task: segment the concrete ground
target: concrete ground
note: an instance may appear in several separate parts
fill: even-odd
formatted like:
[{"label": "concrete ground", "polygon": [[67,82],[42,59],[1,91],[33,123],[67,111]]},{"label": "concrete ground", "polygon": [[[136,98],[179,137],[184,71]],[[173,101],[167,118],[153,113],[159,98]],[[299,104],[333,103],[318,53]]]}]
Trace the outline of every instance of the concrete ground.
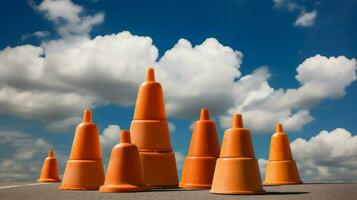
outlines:
[{"label": "concrete ground", "polygon": [[357,200],[357,184],[310,184],[281,186],[265,186],[264,189],[268,192],[263,195],[223,195],[211,194],[206,190],[193,191],[177,189],[163,190],[153,190],[148,192],[130,193],[103,193],[96,191],[63,191],[58,189],[59,183],[49,184],[25,183],[0,183],[0,200],[18,200],[22,199],[31,200],[49,200],[72,199],[77,200],[106,199],[104,200],[119,199],[139,200],[146,199],[167,199],[174,200],[183,199],[187,200],[192,199],[203,199],[207,200],[214,199],[258,199],[256,200],[262,199],[266,200],[273,199],[279,200],[279,199],[330,200],[340,200],[344,199]]}]

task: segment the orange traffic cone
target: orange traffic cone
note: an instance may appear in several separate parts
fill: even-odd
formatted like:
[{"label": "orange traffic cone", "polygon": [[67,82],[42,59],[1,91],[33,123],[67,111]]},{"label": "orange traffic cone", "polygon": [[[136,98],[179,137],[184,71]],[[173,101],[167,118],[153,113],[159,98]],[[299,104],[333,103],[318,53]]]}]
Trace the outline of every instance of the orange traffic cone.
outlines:
[{"label": "orange traffic cone", "polygon": [[48,157],[44,160],[44,163],[42,169],[41,174],[37,182],[59,182],[61,181],[59,177],[59,170],[58,163],[53,150],[52,147],[51,148],[48,153]]},{"label": "orange traffic cone", "polygon": [[96,126],[92,121],[92,114],[91,110],[85,110],[84,112],[83,123],[79,124],[77,127],[74,138],[71,152],[70,157],[67,163],[62,183],[59,189],[70,190],[97,190],[104,182],[104,171],[99,139],[99,134],[98,130]]},{"label": "orange traffic cone", "polygon": [[132,121],[130,129],[132,143],[138,147],[145,183],[150,187],[178,187],[178,180],[175,156],[172,150],[167,120],[165,111],[164,98],[161,85],[155,81],[154,68],[148,68],[146,81],[140,86],[136,103],[133,121]]},{"label": "orange traffic cone", "polygon": [[297,167],[292,155],[287,135],[284,133],[283,128],[281,124],[276,124],[276,133],[274,133],[271,139],[270,154],[269,162],[268,162],[266,170],[265,180],[264,184],[269,185],[273,185],[296,184],[302,184]]},{"label": "orange traffic cone", "polygon": [[145,191],[149,188],[145,185],[139,158],[138,148],[133,144],[131,144],[130,137],[130,132],[126,130],[122,130],[121,135],[120,144],[116,145],[112,150],[105,181],[104,185],[100,187],[100,192],[126,192]]},{"label": "orange traffic cone", "polygon": [[242,115],[234,115],[232,128],[225,131],[221,150],[220,157],[217,161],[212,186],[210,191],[211,193],[226,194],[257,194],[265,192],[262,187],[258,163],[255,157],[251,140],[250,131],[243,127]]},{"label": "orange traffic cone", "polygon": [[217,158],[219,157],[220,148],[219,145],[219,141],[216,127],[215,122],[209,119],[209,111],[206,109],[201,109],[200,120],[196,121],[194,124],[191,142],[189,152],[187,157],[186,157],[182,174],[182,178],[179,186],[182,188],[195,189],[207,189],[211,187],[213,177]]}]

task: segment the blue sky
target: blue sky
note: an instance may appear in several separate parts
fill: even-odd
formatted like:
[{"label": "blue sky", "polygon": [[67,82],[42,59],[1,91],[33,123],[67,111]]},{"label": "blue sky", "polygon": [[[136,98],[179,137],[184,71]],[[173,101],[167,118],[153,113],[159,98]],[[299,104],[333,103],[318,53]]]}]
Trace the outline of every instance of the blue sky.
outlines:
[{"label": "blue sky", "polygon": [[146,67],[151,64],[157,67],[158,80],[162,83],[167,103],[168,119],[175,127],[171,134],[171,140],[180,161],[188,151],[192,121],[198,119],[200,107],[208,107],[217,123],[220,140],[232,114],[240,111],[246,121],[246,126],[251,129],[256,156],[260,161],[262,174],[269,152],[269,145],[274,123],[280,121],[285,125],[303,179],[313,181],[351,181],[357,179],[357,127],[355,121],[357,110],[357,85],[356,81],[357,33],[357,1],[324,1],[276,0],[252,1],[243,0],[202,2],[196,1],[95,1],[45,0],[41,1],[8,1],[3,3],[0,9],[0,135],[4,142],[0,142],[0,180],[34,180],[49,146],[53,145],[61,161],[61,172],[70,149],[75,126],[79,121],[83,109],[89,107],[93,109],[95,123],[99,126],[103,141],[103,156],[107,161],[111,148],[117,140],[115,134],[119,126],[123,129],[128,129],[132,118],[137,88],[144,79]]}]

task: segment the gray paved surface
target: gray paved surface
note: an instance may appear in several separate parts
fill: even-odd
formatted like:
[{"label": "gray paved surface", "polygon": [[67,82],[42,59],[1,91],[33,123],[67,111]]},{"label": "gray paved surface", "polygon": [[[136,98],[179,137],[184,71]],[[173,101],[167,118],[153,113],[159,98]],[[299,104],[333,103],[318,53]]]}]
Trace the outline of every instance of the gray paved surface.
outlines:
[{"label": "gray paved surface", "polygon": [[28,186],[13,186],[15,185],[21,185],[18,183],[7,184],[15,187],[4,188],[5,183],[0,185],[0,200],[17,200],[21,199],[34,200],[40,200],[44,199],[49,200],[65,199],[86,200],[103,199],[107,200],[116,199],[127,199],[131,200],[152,199],[168,199],[172,200],[181,199],[206,199],[204,200],[217,199],[263,199],[267,200],[272,199],[280,200],[281,199],[294,199],[333,200],[346,199],[357,200],[357,184],[309,184],[285,186],[276,186],[264,187],[268,193],[264,195],[218,195],[210,194],[207,190],[195,191],[191,191],[175,189],[171,190],[158,190],[146,192],[134,193],[101,193],[97,191],[62,191],[58,189],[59,184],[27,185]]}]

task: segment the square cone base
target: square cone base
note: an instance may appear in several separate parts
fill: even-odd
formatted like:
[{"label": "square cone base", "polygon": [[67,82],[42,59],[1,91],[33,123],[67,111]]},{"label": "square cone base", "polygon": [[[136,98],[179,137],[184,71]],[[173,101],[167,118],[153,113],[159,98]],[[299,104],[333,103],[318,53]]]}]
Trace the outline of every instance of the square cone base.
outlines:
[{"label": "square cone base", "polygon": [[257,160],[253,158],[236,158],[219,158],[217,161],[214,177],[210,193],[223,194],[260,194],[265,193],[262,186],[261,182],[259,169]]},{"label": "square cone base", "polygon": [[61,182],[61,180],[59,179],[38,179],[37,182],[39,183],[54,182]]},{"label": "square cone base", "polygon": [[64,190],[98,190],[100,186],[104,184],[104,178],[105,180],[103,164],[102,160],[68,160],[66,166],[65,172],[63,178],[62,183],[59,189]]},{"label": "square cone base", "polygon": [[216,163],[217,158],[216,157],[202,156],[189,156],[185,158],[184,168],[182,174],[182,179],[179,185],[180,188],[191,189],[210,189],[211,187],[212,182]]},{"label": "square cone base", "polygon": [[282,161],[269,161],[267,166],[265,180],[264,185],[281,185],[298,184],[302,184],[295,161],[293,160],[286,160]]},{"label": "square cone base", "polygon": [[152,188],[174,188],[178,187],[178,178],[176,165],[175,156],[173,152],[139,152],[144,178],[146,185]]},{"label": "square cone base", "polygon": [[119,192],[134,192],[147,191],[148,189],[148,187],[146,186],[138,186],[126,184],[121,184],[119,187],[118,185],[112,186],[108,185],[104,186],[101,186],[99,190],[100,190],[100,192],[116,193]]}]

